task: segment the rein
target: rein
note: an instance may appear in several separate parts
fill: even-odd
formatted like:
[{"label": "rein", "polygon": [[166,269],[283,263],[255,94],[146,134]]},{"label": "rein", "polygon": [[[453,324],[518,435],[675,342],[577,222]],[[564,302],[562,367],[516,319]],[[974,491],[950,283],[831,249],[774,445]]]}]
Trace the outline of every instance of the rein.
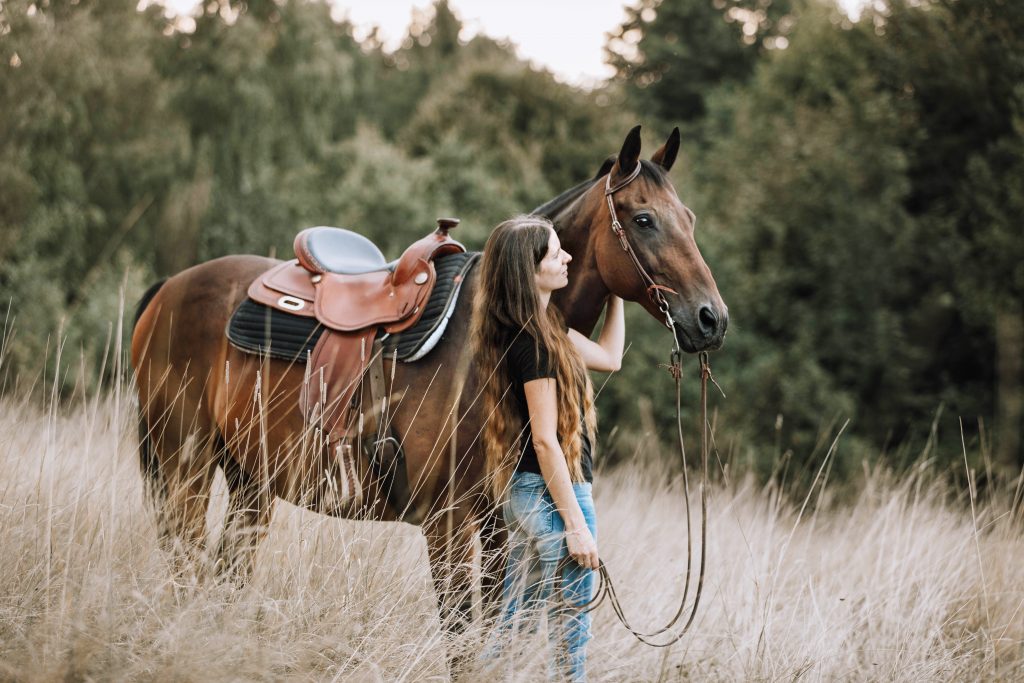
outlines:
[{"label": "rein", "polygon": [[[700,562],[693,602],[686,621],[678,631],[674,629],[685,612],[692,578],[693,560],[692,520],[686,458],[682,426],[681,386],[682,382],[681,351],[675,329],[676,325],[663,292],[678,293],[668,287],[657,284],[644,268],[628,240],[625,230],[618,219],[613,200],[614,193],[625,187],[639,176],[641,165],[638,160],[636,167],[629,176],[612,187],[610,173],[605,182],[605,196],[612,222],[611,226],[623,249],[627,253],[645,286],[648,296],[665,317],[665,325],[673,332],[673,345],[668,368],[675,382],[677,432],[682,471],[684,501],[686,510],[687,548],[686,573],[682,595],[678,609],[668,624],[652,632],[642,632],[633,627],[624,612],[608,568],[603,561],[599,560],[599,582],[593,598],[579,608],[584,613],[593,611],[607,598],[616,616],[625,628],[642,643],[654,647],[668,647],[681,640],[693,624],[703,591],[707,556],[707,484],[709,440],[707,414],[707,382],[712,378],[707,351],[699,353],[701,385],[700,391],[701,449],[701,527]],[[568,557],[562,560],[563,570],[566,563],[574,560]]]},{"label": "rein", "polygon": [[[632,625],[626,616],[609,571],[603,560],[599,560],[598,585],[593,598],[577,609],[584,613],[593,611],[607,599],[611,605],[616,616],[628,632],[644,644],[659,648],[669,647],[682,639],[694,622],[704,587],[707,553],[707,482],[709,438],[707,420],[707,383],[711,376],[707,352],[700,352],[701,392],[701,481],[700,485],[701,501],[701,535],[699,571],[693,601],[686,621],[678,631],[675,626],[686,611],[686,605],[692,578],[693,561],[692,522],[685,451],[682,434],[681,415],[681,368],[678,363],[678,351],[673,350],[672,354],[675,359],[669,369],[673,373],[676,389],[677,429],[683,476],[683,487],[686,512],[687,542],[686,574],[682,596],[676,613],[666,625],[652,632],[641,632]],[[570,558],[564,558],[563,565],[574,560]],[[664,636],[665,640],[656,640]]]}]

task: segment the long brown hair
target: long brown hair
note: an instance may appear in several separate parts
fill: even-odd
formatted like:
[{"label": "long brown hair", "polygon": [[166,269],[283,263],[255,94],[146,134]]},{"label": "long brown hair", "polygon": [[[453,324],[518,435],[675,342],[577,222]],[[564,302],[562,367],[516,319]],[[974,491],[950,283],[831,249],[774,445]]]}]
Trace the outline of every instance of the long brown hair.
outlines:
[{"label": "long brown hair", "polygon": [[593,402],[593,389],[582,361],[569,339],[560,312],[552,304],[542,310],[535,278],[538,266],[547,252],[553,225],[544,217],[532,215],[515,217],[497,225],[485,245],[475,300],[471,336],[484,417],[483,440],[490,486],[496,500],[503,496],[528,434],[508,395],[512,379],[506,356],[507,349],[518,334],[528,335],[546,349],[556,376],[558,412],[557,432],[573,481],[583,480],[581,413],[592,440],[596,433],[596,417]]}]

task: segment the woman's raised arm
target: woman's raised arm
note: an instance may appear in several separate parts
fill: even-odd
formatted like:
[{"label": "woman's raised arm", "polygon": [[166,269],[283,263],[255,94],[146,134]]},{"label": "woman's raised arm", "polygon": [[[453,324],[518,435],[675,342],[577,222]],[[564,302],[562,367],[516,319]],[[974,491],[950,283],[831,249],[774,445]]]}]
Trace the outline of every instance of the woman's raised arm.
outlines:
[{"label": "woman's raised arm", "polygon": [[623,300],[612,294],[608,301],[603,327],[597,341],[593,341],[577,331],[570,328],[568,332],[569,338],[582,358],[587,369],[605,372],[614,372],[620,369],[624,346],[624,321]]}]

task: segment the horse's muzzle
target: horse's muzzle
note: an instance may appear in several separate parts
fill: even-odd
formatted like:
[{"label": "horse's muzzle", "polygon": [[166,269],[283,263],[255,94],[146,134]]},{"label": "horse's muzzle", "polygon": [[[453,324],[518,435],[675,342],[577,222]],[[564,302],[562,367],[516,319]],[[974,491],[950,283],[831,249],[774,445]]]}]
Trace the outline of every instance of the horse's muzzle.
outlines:
[{"label": "horse's muzzle", "polygon": [[690,311],[676,317],[675,334],[682,350],[688,353],[695,353],[703,351],[716,350],[723,345],[728,323],[728,309],[724,305],[718,306],[707,303],[698,307],[695,314]]}]

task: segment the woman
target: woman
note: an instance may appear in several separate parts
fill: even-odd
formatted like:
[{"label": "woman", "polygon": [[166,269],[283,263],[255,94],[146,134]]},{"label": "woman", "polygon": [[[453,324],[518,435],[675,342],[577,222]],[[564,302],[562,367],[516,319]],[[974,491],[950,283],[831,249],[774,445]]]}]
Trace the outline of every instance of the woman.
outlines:
[{"label": "woman", "polygon": [[[492,233],[485,247],[475,305],[472,338],[480,379],[484,414],[489,416],[483,434],[488,472],[495,499],[500,501],[509,537],[509,555],[504,582],[504,610],[502,624],[506,634],[534,628],[540,615],[547,611],[549,639],[554,647],[550,675],[584,681],[585,646],[589,638],[590,617],[577,608],[591,599],[598,560],[596,523],[592,495],[592,444],[596,423],[592,388],[586,370],[615,371],[620,367],[624,338],[623,301],[611,295],[604,325],[597,343],[566,327],[558,310],[549,304],[552,293],[568,284],[568,264],[572,258],[562,247],[550,221],[539,216],[520,216],[500,224]],[[560,563],[567,555],[572,558],[561,577],[555,576]]]}]

